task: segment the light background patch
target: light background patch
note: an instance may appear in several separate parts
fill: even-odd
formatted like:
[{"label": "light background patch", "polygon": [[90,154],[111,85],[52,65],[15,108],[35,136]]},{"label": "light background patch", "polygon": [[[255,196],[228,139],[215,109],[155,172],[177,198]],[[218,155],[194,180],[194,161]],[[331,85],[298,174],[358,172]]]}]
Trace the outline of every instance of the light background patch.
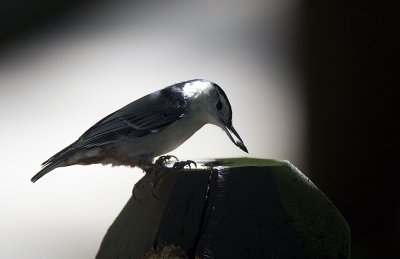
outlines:
[{"label": "light background patch", "polygon": [[[74,141],[86,130],[103,117],[142,96],[171,84],[195,78],[204,78],[215,82],[223,88],[229,98],[233,111],[233,122],[249,151],[249,156],[290,160],[306,173],[305,118],[304,100],[295,61],[294,38],[297,28],[297,0],[250,0],[243,1],[209,0],[205,1],[160,1],[140,3],[121,1],[105,6],[90,6],[69,18],[68,25],[59,26],[16,44],[0,62],[0,110],[1,128],[0,141],[2,148],[0,195],[0,258],[93,258],[107,229],[129,198],[133,185],[143,174],[140,170],[121,167],[77,166],[56,169],[33,185],[29,179],[40,169],[40,163]],[[172,153],[181,159],[198,159],[218,157],[235,157],[247,155],[233,144],[221,129],[208,124]]]}]

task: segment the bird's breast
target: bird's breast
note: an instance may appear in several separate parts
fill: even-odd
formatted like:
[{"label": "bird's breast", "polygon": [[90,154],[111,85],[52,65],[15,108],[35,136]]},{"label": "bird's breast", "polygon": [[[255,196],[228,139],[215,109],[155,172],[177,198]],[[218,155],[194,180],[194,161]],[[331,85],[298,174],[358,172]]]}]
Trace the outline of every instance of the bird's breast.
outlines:
[{"label": "bird's breast", "polygon": [[120,142],[123,143],[119,149],[120,156],[134,157],[146,160],[150,162],[156,157],[167,153],[175,149],[185,142],[188,139],[205,124],[201,121],[192,119],[193,116],[185,116],[180,119],[172,123],[163,129],[157,131],[155,130],[149,134],[144,136],[131,138],[127,137]]},{"label": "bird's breast", "polygon": [[185,142],[188,139],[205,124],[200,120],[195,120],[193,116],[185,116],[162,129],[152,131],[147,135],[138,137],[124,136],[119,139],[115,140],[112,144],[84,151],[79,152],[71,159],[70,164],[83,164],[83,165],[99,163],[106,164],[110,164],[116,166],[121,165],[132,166],[136,166],[141,163],[151,163],[155,157],[165,154],[175,149]]}]

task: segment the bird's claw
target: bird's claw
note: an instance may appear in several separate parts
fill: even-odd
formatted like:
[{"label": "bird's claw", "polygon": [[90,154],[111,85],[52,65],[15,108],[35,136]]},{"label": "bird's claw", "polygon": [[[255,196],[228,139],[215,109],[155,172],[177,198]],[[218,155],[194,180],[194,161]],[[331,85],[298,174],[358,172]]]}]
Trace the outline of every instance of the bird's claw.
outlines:
[{"label": "bird's claw", "polygon": [[191,164],[193,164],[197,169],[197,165],[194,161],[190,160],[185,160],[187,161],[179,161],[175,163],[174,164],[172,167],[174,169],[179,169],[177,170],[184,169],[185,166],[188,166],[191,170]]},{"label": "bird's claw", "polygon": [[139,187],[142,185],[142,182],[144,178],[142,178],[136,183],[135,184],[132,190],[132,195],[133,199],[137,200],[135,201],[141,201],[137,198],[136,194],[136,191],[138,188]]},{"label": "bird's claw", "polygon": [[165,156],[160,156],[155,162],[155,164],[160,165],[162,165],[169,161],[172,157],[173,158],[177,161],[179,161],[179,160],[176,156],[172,155],[163,155]]},{"label": "bird's claw", "polygon": [[[156,181],[150,183],[150,188],[149,188],[151,193],[154,198],[159,199],[161,198],[156,194],[155,190],[159,183],[161,182],[162,178],[165,175],[161,175],[163,176],[157,178]],[[134,200],[139,201],[141,200],[136,196],[136,191],[141,183],[141,182],[144,178],[143,177],[140,181],[135,184],[133,189],[132,190],[132,196]]]},{"label": "bird's claw", "polygon": [[[179,170],[183,169],[187,166],[191,169],[193,164],[197,169],[197,163],[191,160],[181,161],[175,162],[171,169],[162,165],[165,161],[174,158],[178,160],[175,156],[168,155],[166,156],[159,157],[154,164],[148,166],[145,170],[146,174],[149,173],[154,173],[159,174],[159,178],[158,176],[154,181],[150,183],[150,191],[152,195],[155,199],[160,199],[160,196],[157,195],[159,185],[162,181],[164,177],[171,173],[175,172],[175,170]],[[140,186],[139,185],[139,183],[143,178],[135,185],[135,186],[132,191],[133,196],[135,200],[138,200],[135,194],[135,190],[137,189],[136,185]]]},{"label": "bird's claw", "polygon": [[[155,184],[154,183],[150,183],[150,191],[152,195],[155,199],[160,199],[160,198],[154,191]],[[157,183],[156,184],[157,186]]]},{"label": "bird's claw", "polygon": [[136,188],[137,190],[136,186],[136,184],[132,190],[132,196],[134,200],[139,201],[141,201],[137,198],[136,193]]}]

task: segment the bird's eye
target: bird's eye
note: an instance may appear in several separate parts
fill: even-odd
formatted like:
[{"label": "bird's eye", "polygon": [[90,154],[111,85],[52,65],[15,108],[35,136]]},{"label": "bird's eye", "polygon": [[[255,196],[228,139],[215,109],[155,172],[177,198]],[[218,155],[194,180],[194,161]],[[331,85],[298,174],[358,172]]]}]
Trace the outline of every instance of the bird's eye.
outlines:
[{"label": "bird's eye", "polygon": [[216,106],[217,110],[221,110],[222,108],[222,102],[219,100]]}]

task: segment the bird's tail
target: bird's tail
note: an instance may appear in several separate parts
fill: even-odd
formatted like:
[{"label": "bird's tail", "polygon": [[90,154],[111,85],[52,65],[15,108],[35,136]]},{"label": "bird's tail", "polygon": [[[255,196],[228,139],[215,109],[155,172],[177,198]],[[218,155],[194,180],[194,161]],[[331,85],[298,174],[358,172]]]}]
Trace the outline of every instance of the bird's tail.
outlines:
[{"label": "bird's tail", "polygon": [[71,144],[71,145],[65,148],[44,162],[42,164],[43,168],[36,174],[30,179],[33,183],[35,182],[46,174],[58,167],[66,166],[71,164],[66,164],[67,160],[71,157],[76,153],[76,149],[72,147],[75,144]]}]

